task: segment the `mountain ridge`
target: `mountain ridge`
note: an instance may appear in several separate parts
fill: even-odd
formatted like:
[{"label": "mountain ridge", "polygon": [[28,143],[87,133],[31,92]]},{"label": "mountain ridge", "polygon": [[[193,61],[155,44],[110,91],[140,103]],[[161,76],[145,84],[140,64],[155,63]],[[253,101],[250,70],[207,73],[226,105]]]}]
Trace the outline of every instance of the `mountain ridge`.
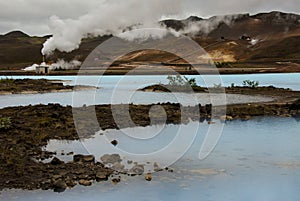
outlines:
[{"label": "mountain ridge", "polygon": [[[279,62],[278,61],[300,60],[297,54],[300,50],[299,44],[300,40],[300,15],[292,13],[286,13],[277,11],[273,11],[268,13],[260,13],[253,15],[247,13],[221,16],[214,16],[206,19],[196,16],[191,16],[185,19],[181,20],[166,19],[159,22],[165,26],[180,31],[191,38],[203,47],[210,47],[205,49],[215,61],[232,62],[269,61]],[[43,43],[52,35],[47,35],[42,37],[30,36],[20,31],[13,31],[0,36],[0,70],[21,69],[32,64],[42,62],[41,50]],[[69,61],[74,59],[83,61],[89,53],[101,43],[112,36],[103,36],[83,39],[80,48],[69,53],[55,51],[53,55],[47,57],[47,60],[54,62],[59,58]],[[175,57],[169,54],[162,53],[157,51],[145,51],[143,56],[133,53],[122,59],[127,62],[143,61],[146,62],[164,62]],[[207,23],[211,23],[212,29],[202,30],[203,23],[208,27]],[[196,32],[189,32],[188,27],[191,25],[196,26]],[[218,41],[218,45],[210,46]],[[186,32],[182,31],[186,28]]]}]

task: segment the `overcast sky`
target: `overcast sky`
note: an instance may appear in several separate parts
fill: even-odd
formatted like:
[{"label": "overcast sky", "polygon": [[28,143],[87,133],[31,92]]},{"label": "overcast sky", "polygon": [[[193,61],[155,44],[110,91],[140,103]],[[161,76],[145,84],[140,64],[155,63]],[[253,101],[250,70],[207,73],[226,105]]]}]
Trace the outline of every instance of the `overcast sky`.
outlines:
[{"label": "overcast sky", "polygon": [[[96,7],[101,6],[104,0],[24,0],[0,0],[0,34],[3,34],[13,30],[20,30],[32,35],[39,35],[52,34],[48,26],[50,17],[55,15],[63,19],[70,18],[75,19],[87,13]],[[274,10],[279,11],[296,13],[300,14],[300,5],[299,0],[222,0],[181,0],[181,10],[177,17],[180,18],[186,17],[193,14],[202,17],[207,17],[217,15],[243,13],[249,13],[254,14],[260,12],[266,12]]]}]

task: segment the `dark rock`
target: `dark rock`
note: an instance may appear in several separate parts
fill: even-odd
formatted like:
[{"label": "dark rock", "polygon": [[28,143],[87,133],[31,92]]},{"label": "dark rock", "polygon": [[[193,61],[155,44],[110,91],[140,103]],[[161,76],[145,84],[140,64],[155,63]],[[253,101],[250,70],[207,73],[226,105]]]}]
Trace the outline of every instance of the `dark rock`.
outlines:
[{"label": "dark rock", "polygon": [[112,181],[115,185],[117,184],[121,181],[120,178],[113,178]]},{"label": "dark rock", "polygon": [[145,176],[145,180],[147,181],[151,181],[152,180],[152,176],[151,173],[147,173]]},{"label": "dark rock", "polygon": [[119,145],[118,144],[118,141],[117,140],[113,140],[112,142],[111,140],[111,144],[115,146]]},{"label": "dark rock", "polygon": [[54,181],[53,186],[54,192],[59,192],[57,193],[63,192],[65,191],[67,187],[66,183],[62,180],[59,180],[55,182]]},{"label": "dark rock", "polygon": [[64,163],[64,162],[59,159],[56,157],[54,157],[50,163],[53,165],[60,165]]},{"label": "dark rock", "polygon": [[88,163],[86,162],[94,163],[95,161],[95,157],[92,155],[74,155],[73,158],[73,162],[77,163],[78,162]]},{"label": "dark rock", "polygon": [[101,181],[105,181],[108,180],[108,176],[105,172],[101,171],[99,172],[97,172],[96,175],[96,180],[97,182]]}]

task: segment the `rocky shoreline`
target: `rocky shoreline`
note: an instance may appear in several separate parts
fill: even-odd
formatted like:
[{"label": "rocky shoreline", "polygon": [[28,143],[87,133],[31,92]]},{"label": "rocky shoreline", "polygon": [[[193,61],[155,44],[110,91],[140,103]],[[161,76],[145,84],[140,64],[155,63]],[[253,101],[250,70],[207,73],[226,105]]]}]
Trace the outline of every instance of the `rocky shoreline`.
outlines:
[{"label": "rocky shoreline", "polygon": [[[142,105],[108,105],[86,106],[79,108],[73,109],[69,106],[63,106],[56,104],[29,106],[11,107],[0,109],[0,119],[1,123],[0,132],[0,190],[11,188],[15,188],[31,190],[36,189],[53,189],[59,192],[64,191],[67,187],[71,188],[77,184],[88,186],[95,182],[109,179],[113,182],[117,182],[121,180],[115,176],[119,173],[105,167],[100,161],[93,156],[79,156],[73,153],[73,161],[66,163],[54,157],[49,163],[42,163],[41,160],[52,158],[56,154],[42,150],[49,140],[79,140],[78,131],[81,135],[80,138],[85,137],[89,137],[99,130],[99,124],[102,130],[109,129],[118,129],[136,126],[145,126],[164,123],[171,124],[185,124],[191,121],[195,121],[211,123],[217,118],[223,121],[236,119],[247,120],[254,116],[271,116],[300,117],[300,101],[298,92],[293,92],[285,89],[281,94],[277,94],[276,97],[282,97],[272,102],[265,103],[243,104],[213,107],[209,105],[189,107],[184,107],[179,104],[166,103],[162,104]],[[118,124],[114,121],[113,111],[118,111],[118,115],[121,120]],[[92,111],[96,111],[97,123],[89,118]],[[79,114],[84,121],[76,120],[76,127],[75,127],[73,115]],[[128,108],[131,119],[134,124],[130,123],[126,117],[128,110],[125,109]],[[165,113],[160,110],[152,110],[153,107],[163,108]],[[213,114],[223,114],[222,116],[213,116]],[[256,94],[260,94],[267,93],[261,91]]]},{"label": "rocky shoreline", "polygon": [[285,98],[288,96],[294,95],[298,97],[300,97],[300,91],[293,91],[290,89],[281,88],[277,88],[273,86],[247,87],[249,86],[236,86],[226,87],[218,86],[207,88],[209,87],[194,86],[178,85],[160,84],[156,84],[154,85],[146,86],[146,87],[139,89],[139,91],[150,92],[174,92],[189,93],[193,92],[198,93],[222,93],[233,94],[254,95],[261,95],[273,97],[278,97]]},{"label": "rocky shoreline", "polygon": [[22,94],[28,94],[49,93],[67,92],[71,92],[74,90],[85,90],[94,89],[97,87],[87,86],[79,86],[79,85],[75,87],[70,85],[64,85],[65,81],[61,80],[57,80],[37,79],[11,79],[7,78],[5,79],[0,79],[0,95]]}]

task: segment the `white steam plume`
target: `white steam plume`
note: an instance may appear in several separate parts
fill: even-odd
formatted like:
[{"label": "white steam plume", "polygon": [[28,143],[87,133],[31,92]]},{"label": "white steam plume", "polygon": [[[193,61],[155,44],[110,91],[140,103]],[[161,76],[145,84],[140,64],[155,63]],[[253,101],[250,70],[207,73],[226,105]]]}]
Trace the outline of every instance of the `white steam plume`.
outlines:
[{"label": "white steam plume", "polygon": [[182,0],[163,0],[165,1],[157,0],[112,0],[108,1],[102,1],[99,6],[91,11],[87,14],[79,17],[78,19],[61,19],[57,16],[51,16],[49,26],[53,34],[54,35],[45,42],[42,51],[42,55],[47,55],[52,53],[56,49],[61,51],[68,52],[78,48],[81,42],[82,38],[86,37],[91,34],[95,36],[100,36],[108,34],[118,34],[124,32],[124,30],[135,27],[138,28],[155,28],[159,26],[158,22],[163,15],[174,15],[179,13],[181,8],[180,4]]},{"label": "white steam plume", "polygon": [[69,62],[67,62],[62,59],[57,59],[59,60],[55,63],[49,65],[44,62],[39,65],[40,64],[34,64],[31,66],[25,68],[22,70],[29,71],[35,71],[37,66],[48,66],[50,70],[61,69],[73,69],[80,66],[81,64],[81,62],[76,60],[73,60]]},{"label": "white steam plume", "polygon": [[180,33],[185,34],[189,34],[194,35],[200,33],[206,35],[208,34],[215,29],[222,23],[224,23],[229,26],[231,25],[233,21],[246,15],[248,14],[236,14],[238,15],[233,15],[215,16],[208,19],[204,19],[200,21],[192,21],[187,23],[184,29],[180,31]]}]

